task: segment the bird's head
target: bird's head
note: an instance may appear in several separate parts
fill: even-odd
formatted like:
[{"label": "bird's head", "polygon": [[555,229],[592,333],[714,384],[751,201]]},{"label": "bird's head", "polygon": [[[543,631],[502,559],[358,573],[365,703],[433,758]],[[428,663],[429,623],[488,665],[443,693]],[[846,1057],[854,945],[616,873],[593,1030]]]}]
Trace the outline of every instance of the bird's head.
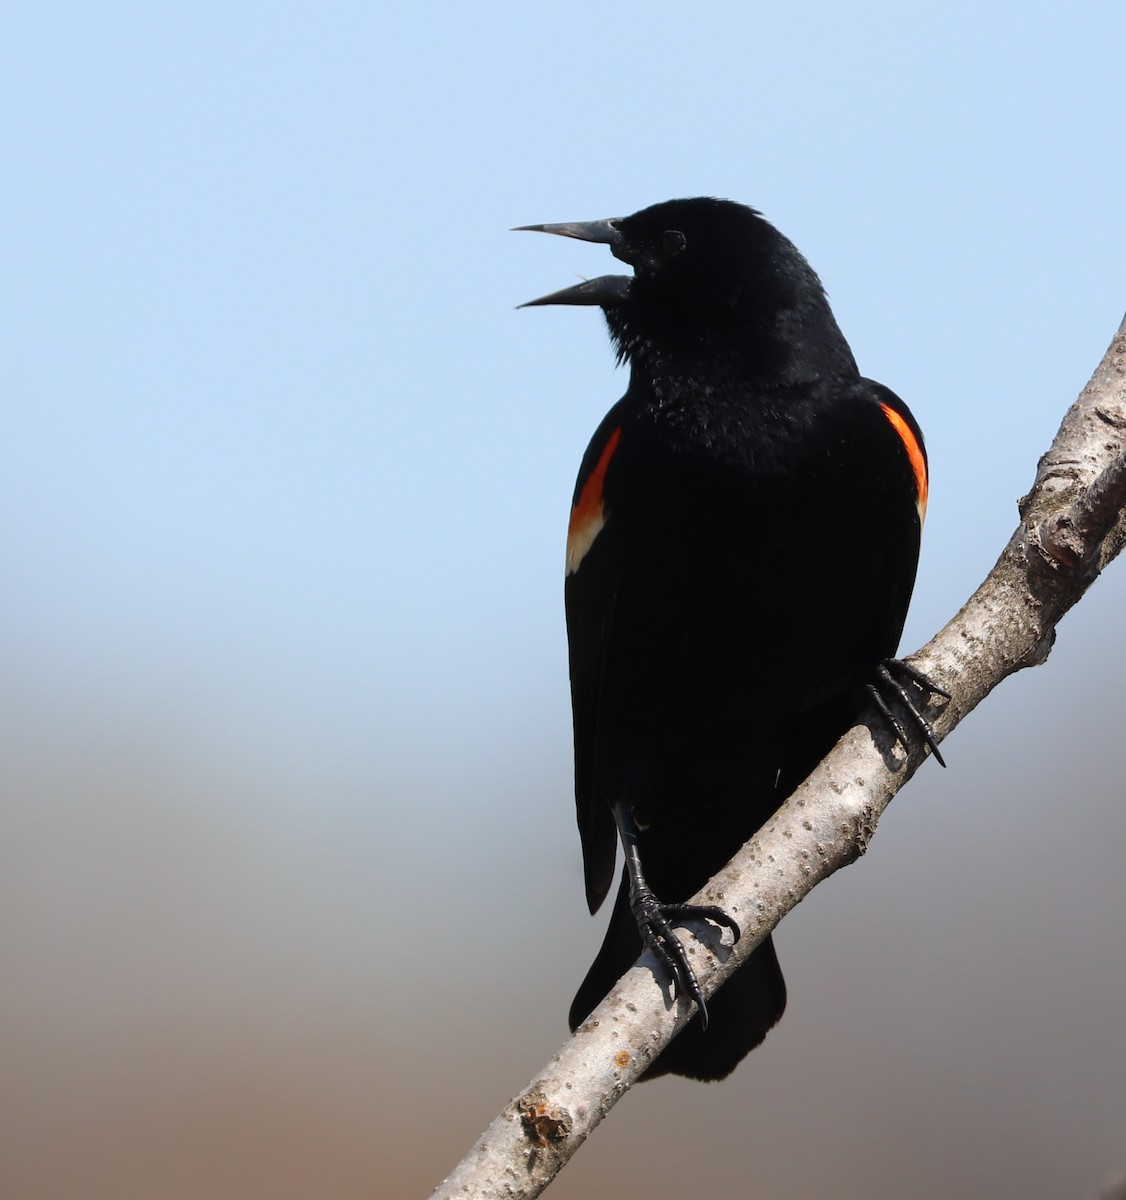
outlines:
[{"label": "bird's head", "polygon": [[635,359],[648,355],[735,355],[757,359],[762,363],[795,346],[795,331],[818,329],[824,342],[840,339],[818,277],[792,243],[753,209],[721,198],[696,198],[665,201],[623,218],[596,221],[519,227],[608,245],[615,257],[633,267],[633,275],[605,275],[545,296],[526,305],[594,305],[602,308],[621,359]]}]

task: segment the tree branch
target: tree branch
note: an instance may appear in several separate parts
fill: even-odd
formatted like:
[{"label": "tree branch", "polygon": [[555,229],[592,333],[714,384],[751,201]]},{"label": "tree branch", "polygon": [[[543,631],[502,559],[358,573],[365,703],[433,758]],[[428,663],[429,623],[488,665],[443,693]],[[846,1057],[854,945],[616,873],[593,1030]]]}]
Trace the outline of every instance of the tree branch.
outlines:
[{"label": "tree branch", "polygon": [[[953,620],[911,660],[953,696],[933,722],[940,741],[1008,675],[1046,660],[1058,622],[1126,543],[1126,317],[1101,363],[1065,418],[1049,450],[1040,461],[1032,490],[1020,503],[1021,522],[990,574]],[[537,1077],[508,1104],[450,1176],[434,1191],[433,1200],[508,1200],[536,1197],[691,1015],[692,1005],[674,1000],[653,957],[647,951]],[[822,879],[863,854],[885,807],[926,757],[918,747],[905,756],[874,713],[842,738],[833,751],[693,902],[720,904],[739,921],[743,937],[731,948],[714,927],[696,928],[685,942],[705,995],[709,995],[740,965],[780,919]]]}]

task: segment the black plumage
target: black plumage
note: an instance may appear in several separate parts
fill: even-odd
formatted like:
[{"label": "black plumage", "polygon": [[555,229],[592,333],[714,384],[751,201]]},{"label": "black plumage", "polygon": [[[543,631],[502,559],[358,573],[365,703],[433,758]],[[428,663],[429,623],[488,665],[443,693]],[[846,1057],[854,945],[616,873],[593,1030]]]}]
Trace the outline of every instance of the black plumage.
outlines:
[{"label": "black plumage", "polygon": [[[666,923],[764,822],[856,719],[874,684],[880,691],[911,674],[893,661],[890,676],[880,668],[896,651],[914,581],[928,486],[922,434],[904,403],[882,385],[862,377],[814,272],[790,241],[752,209],[725,200],[671,200],[618,220],[530,228],[606,243],[635,273],[592,280],[534,302],[600,305],[619,356],[631,367],[628,391],[603,419],[582,460],[572,504],[565,590],[575,737],[575,787],[589,908],[595,912],[611,889],[619,836],[627,855],[606,938],[571,1007],[571,1027],[580,1024],[640,953],[643,940],[654,948],[681,990],[704,1007],[679,939]],[[769,938],[655,1062],[648,1075],[672,1072],[708,1080],[724,1077],[782,1015],[786,988]],[[738,930],[719,909],[693,914]]]}]

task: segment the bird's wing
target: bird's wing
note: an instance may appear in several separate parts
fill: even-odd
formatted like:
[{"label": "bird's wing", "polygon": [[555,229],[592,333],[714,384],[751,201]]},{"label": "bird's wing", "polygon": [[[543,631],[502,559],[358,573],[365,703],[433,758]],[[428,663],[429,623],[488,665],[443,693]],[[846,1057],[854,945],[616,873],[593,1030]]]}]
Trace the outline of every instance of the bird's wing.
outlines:
[{"label": "bird's wing", "polygon": [[618,538],[605,503],[604,485],[620,441],[621,431],[612,411],[590,443],[579,472],[569,523],[565,596],[574,728],[575,786],[578,824],[582,841],[587,902],[592,913],[601,905],[613,880],[617,835],[608,799],[600,785],[605,748],[601,743],[602,723],[600,717],[602,686],[617,592]]}]

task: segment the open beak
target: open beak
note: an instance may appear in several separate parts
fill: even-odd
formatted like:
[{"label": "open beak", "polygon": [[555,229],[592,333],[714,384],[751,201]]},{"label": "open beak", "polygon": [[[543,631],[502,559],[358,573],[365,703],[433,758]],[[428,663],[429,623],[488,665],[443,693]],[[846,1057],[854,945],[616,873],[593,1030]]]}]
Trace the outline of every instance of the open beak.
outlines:
[{"label": "open beak", "polygon": [[[518,306],[527,307],[550,305],[587,305],[604,307],[628,300],[632,276],[605,275],[558,291]],[[624,241],[623,236],[614,219],[596,221],[533,225],[517,227],[515,231],[527,231],[542,232],[609,245],[616,256]]]}]

